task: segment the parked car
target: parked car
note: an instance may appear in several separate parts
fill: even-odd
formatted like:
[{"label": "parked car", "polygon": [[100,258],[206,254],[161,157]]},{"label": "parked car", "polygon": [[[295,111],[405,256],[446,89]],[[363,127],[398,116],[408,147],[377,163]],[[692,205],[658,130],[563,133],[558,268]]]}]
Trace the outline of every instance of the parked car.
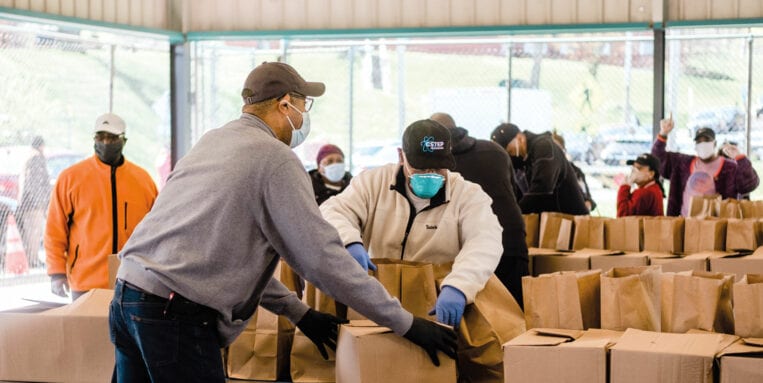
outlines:
[{"label": "parked car", "polygon": [[652,141],[650,138],[640,137],[627,137],[627,136],[611,142],[600,152],[600,157],[606,165],[619,166],[626,165],[626,161],[631,160],[643,153],[648,153],[651,151]]},{"label": "parked car", "polygon": [[[33,149],[28,146],[5,146],[0,148],[0,197],[5,197],[17,200],[18,196],[19,187],[18,183],[19,177],[27,160],[33,155]],[[47,160],[47,167],[51,182],[52,186],[62,170],[85,158],[85,155],[67,149],[46,147],[44,153]]]},{"label": "parked car", "polygon": [[595,154],[592,149],[591,144],[591,138],[585,133],[564,133],[563,137],[565,141],[565,149],[571,160],[575,162],[583,162],[590,165],[595,159]]},{"label": "parked car", "polygon": [[697,113],[692,116],[687,125],[693,135],[699,128],[708,127],[712,129],[717,133],[725,133],[743,131],[745,124],[745,111],[736,107],[731,106],[702,111]]},{"label": "parked car", "polygon": [[634,124],[618,123],[614,124],[603,125],[599,127],[597,133],[592,137],[591,146],[591,150],[595,159],[604,159],[608,155],[603,152],[609,147],[608,153],[612,151],[614,147],[622,147],[622,145],[616,145],[615,142],[629,139],[633,139],[638,142],[645,141],[651,142],[651,127]]}]

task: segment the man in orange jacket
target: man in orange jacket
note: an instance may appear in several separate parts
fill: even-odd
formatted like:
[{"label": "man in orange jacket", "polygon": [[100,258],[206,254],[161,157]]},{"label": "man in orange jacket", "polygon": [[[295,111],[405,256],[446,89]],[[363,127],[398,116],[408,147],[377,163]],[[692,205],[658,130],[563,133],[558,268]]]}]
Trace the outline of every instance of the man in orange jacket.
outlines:
[{"label": "man in orange jacket", "polygon": [[47,273],[51,278],[51,290],[56,295],[67,296],[67,291],[71,290],[73,301],[92,288],[108,288],[108,255],[117,253],[123,246],[137,225],[152,207],[158,192],[153,180],[145,170],[124,158],[122,151],[126,142],[124,121],[115,114],[107,113],[97,118],[94,131],[94,143],[95,155],[62,171],[58,178],[50,202],[44,240],[47,260]]}]

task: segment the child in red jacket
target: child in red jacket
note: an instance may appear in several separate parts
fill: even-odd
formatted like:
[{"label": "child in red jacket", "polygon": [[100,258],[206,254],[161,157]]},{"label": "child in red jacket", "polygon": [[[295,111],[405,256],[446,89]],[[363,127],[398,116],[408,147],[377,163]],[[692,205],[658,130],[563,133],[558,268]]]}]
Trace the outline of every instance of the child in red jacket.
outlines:
[{"label": "child in red jacket", "polygon": [[[663,215],[663,207],[664,191],[661,183],[659,174],[660,162],[656,157],[647,153],[640,155],[634,160],[627,161],[627,165],[632,165],[632,170],[625,183],[621,185],[618,191],[617,202],[617,217],[636,215],[651,216],[659,216]],[[631,193],[631,185],[635,184],[639,187]]]}]

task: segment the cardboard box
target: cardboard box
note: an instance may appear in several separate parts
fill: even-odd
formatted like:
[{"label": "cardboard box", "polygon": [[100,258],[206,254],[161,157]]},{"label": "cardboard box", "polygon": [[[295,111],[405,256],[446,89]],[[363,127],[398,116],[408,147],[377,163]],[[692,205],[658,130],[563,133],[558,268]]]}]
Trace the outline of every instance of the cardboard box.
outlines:
[{"label": "cardboard box", "polygon": [[713,365],[715,354],[724,347],[724,337],[720,334],[699,333],[681,334],[650,332],[632,329],[628,329],[611,349],[611,383],[646,382],[695,383],[713,383]]},{"label": "cardboard box", "polygon": [[719,355],[720,375],[720,383],[726,383],[751,382],[763,382],[763,339],[757,338],[746,338],[738,341],[722,351]]},{"label": "cardboard box", "polygon": [[120,262],[117,254],[112,254],[108,256],[108,271],[109,275],[108,280],[108,285],[110,289],[113,289],[115,285],[117,272],[119,268]]},{"label": "cardboard box", "polygon": [[728,253],[724,256],[710,258],[710,271],[717,272],[731,273],[736,274],[736,281],[741,280],[745,274],[763,274],[763,247],[759,247],[752,255],[741,255],[738,253]]},{"label": "cardboard box", "polygon": [[590,257],[590,268],[595,269],[608,270],[614,268],[628,267],[647,266],[649,263],[648,254],[643,252],[637,253],[621,253],[617,254],[603,255],[594,255]]},{"label": "cardboard box", "polygon": [[584,271],[590,269],[590,256],[577,256],[570,252],[552,252],[554,253],[532,255],[532,272],[534,276],[561,271]]},{"label": "cardboard box", "polygon": [[418,346],[395,334],[388,328],[378,326],[370,321],[354,321],[341,327],[336,352],[336,383],[385,383],[389,382],[400,383],[409,382],[424,383],[428,382],[439,383],[456,382],[456,365],[454,360],[441,353],[437,354],[440,362],[439,368],[433,365],[427,353]]},{"label": "cardboard box", "polygon": [[566,251],[556,251],[544,249],[534,249],[532,257],[532,275],[536,276],[561,271],[585,271],[595,269],[591,264],[591,258],[601,256],[613,256],[623,254],[621,251],[613,250],[585,248],[574,252]]},{"label": "cardboard box", "polygon": [[657,265],[661,266],[663,272],[699,271],[710,271],[710,259],[731,256],[735,255],[737,253],[721,251],[706,251],[679,257],[676,256],[668,258],[660,257],[649,257],[650,265]]},{"label": "cardboard box", "polygon": [[549,382],[586,383],[607,382],[607,355],[609,347],[621,336],[622,332],[594,329],[586,331],[551,329],[533,329],[504,344],[504,370],[505,382],[509,383],[518,382],[533,382],[544,383]]},{"label": "cardboard box", "polygon": [[89,292],[71,304],[37,313],[0,313],[0,375],[0,380],[52,382],[110,382],[115,362],[115,350],[110,340],[108,321],[109,306],[113,296],[113,290],[97,289]]}]

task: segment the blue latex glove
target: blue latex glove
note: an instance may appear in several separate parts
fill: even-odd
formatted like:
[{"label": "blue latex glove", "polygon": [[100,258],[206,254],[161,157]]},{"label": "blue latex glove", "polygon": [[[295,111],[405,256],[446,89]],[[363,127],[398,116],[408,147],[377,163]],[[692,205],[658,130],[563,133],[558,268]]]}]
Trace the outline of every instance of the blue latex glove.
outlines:
[{"label": "blue latex glove", "polygon": [[430,312],[429,315],[436,314],[438,322],[458,328],[463,315],[466,303],[466,296],[458,289],[451,286],[444,286],[439,295],[436,302],[435,309]]},{"label": "blue latex glove", "polygon": [[351,244],[347,246],[347,249],[350,254],[361,266],[366,271],[370,270],[376,271],[377,269],[376,265],[371,262],[369,255],[361,243],[356,243]]}]

